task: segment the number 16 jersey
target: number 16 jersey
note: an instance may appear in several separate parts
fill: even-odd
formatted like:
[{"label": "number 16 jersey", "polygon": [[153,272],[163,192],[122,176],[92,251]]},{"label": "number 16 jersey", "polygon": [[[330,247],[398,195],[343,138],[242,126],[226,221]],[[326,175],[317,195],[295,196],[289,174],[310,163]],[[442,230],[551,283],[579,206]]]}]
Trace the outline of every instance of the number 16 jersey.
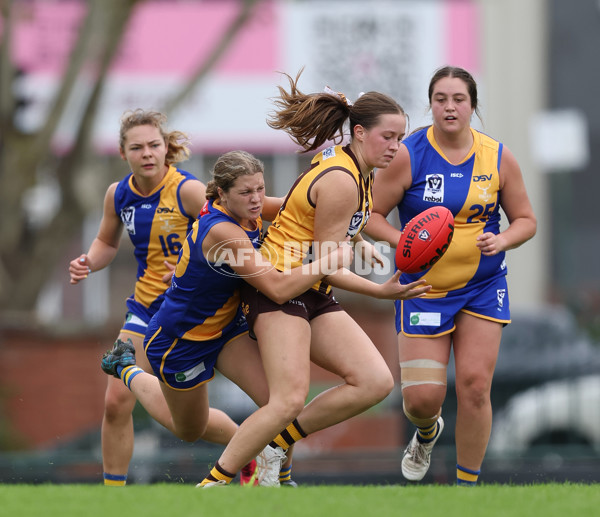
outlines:
[{"label": "number 16 jersey", "polygon": [[134,295],[127,300],[128,308],[136,313],[141,309],[137,304],[141,304],[148,312],[143,319],[148,321],[161,305],[168,285],[162,281],[162,277],[169,272],[163,261],[175,265],[182,245],[198,214],[187,214],[183,207],[180,196],[180,189],[184,182],[190,180],[198,180],[190,173],[170,166],[161,183],[147,196],[142,195],[136,188],[131,173],[119,182],[115,191],[114,202],[115,211],[122,221],[134,247],[134,252],[138,265]]}]

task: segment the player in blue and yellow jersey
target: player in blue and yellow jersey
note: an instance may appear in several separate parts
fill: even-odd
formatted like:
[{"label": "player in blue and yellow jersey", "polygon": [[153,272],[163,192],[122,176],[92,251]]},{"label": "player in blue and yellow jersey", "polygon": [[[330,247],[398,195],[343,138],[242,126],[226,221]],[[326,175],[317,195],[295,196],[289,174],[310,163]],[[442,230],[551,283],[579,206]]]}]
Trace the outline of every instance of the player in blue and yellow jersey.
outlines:
[{"label": "player in blue and yellow jersey", "polygon": [[[499,350],[502,328],[511,321],[506,276],[505,251],[516,248],[535,235],[536,221],[525,187],[521,171],[512,153],[499,142],[472,128],[470,122],[473,113],[477,113],[477,86],[470,73],[458,67],[444,67],[437,71],[430,82],[429,99],[433,117],[433,125],[416,131],[406,139],[390,167],[377,172],[374,185],[374,212],[366,231],[374,238],[395,245],[401,234],[385,218],[397,206],[401,222],[405,223],[426,208],[441,205],[450,209],[454,217],[454,236],[447,252],[425,275],[432,288],[423,299],[395,302],[404,412],[417,429],[404,454],[402,465],[403,476],[412,481],[422,480],[428,470],[432,449],[443,429],[441,409],[446,393],[446,371],[452,347],[456,366],[456,391],[458,404],[456,426],[457,484],[471,487],[477,483],[491,429],[492,413],[490,394],[493,373]],[[500,226],[500,207],[507,216],[508,226],[502,232]],[[423,277],[423,273],[402,275],[401,280],[410,281]]]},{"label": "player in blue and yellow jersey", "polygon": [[[359,414],[385,398],[393,388],[393,377],[385,361],[367,335],[334,299],[330,285],[382,298],[410,298],[419,296],[429,289],[422,280],[403,285],[398,282],[398,275],[382,285],[340,269],[301,294],[284,302],[269,300],[268,293],[253,284],[242,289],[242,302],[249,326],[257,338],[270,390],[269,401],[241,424],[219,460],[219,464],[227,469],[241,460],[246,461],[263,447],[274,456],[280,455],[301,438]],[[310,251],[316,260],[333,244],[347,238],[358,240],[371,211],[371,187],[373,168],[387,166],[395,155],[406,124],[404,111],[392,98],[377,92],[364,93],[353,105],[341,94],[328,92],[306,95],[297,90],[297,81],[288,76],[291,88],[289,93],[280,87],[279,109],[269,123],[272,128],[286,130],[305,151],[315,150],[325,142],[341,135],[346,121],[350,119],[351,143],[329,147],[314,158],[309,170],[300,176],[290,190],[260,249],[266,258],[284,275],[298,271],[307,260]],[[311,361],[342,378],[342,384],[320,394],[305,407],[309,386]],[[365,251],[373,251],[369,246],[360,246]]]},{"label": "player in blue and yellow jersey", "polygon": [[[183,440],[194,441],[203,436],[206,426],[210,425],[207,383],[213,378],[215,368],[238,385],[260,406],[269,401],[269,391],[256,342],[249,338],[246,322],[240,306],[239,288],[244,278],[279,303],[305,290],[327,273],[349,264],[352,259],[352,250],[345,242],[319,261],[316,268],[309,265],[297,269],[290,275],[282,275],[254,249],[260,244],[264,195],[263,164],[253,156],[243,151],[232,151],[221,156],[216,163],[206,190],[207,203],[184,241],[174,274],[163,303],[149,323],[144,343],[145,354],[155,375],[147,373],[135,364],[135,351],[124,343],[119,343],[103,357],[102,366],[105,372],[120,378],[152,416]],[[258,484],[269,486],[279,485],[279,463],[274,477],[263,476],[267,471],[262,463],[268,460],[256,449],[247,461],[225,465],[216,464],[210,477],[201,486],[229,483],[240,469],[259,454]],[[275,213],[281,201],[271,197],[271,206],[265,205],[265,213]],[[170,414],[165,417],[161,410],[167,404]]]},{"label": "player in blue and yellow jersey", "polygon": [[[137,110],[124,113],[121,120],[119,150],[122,157],[129,165],[131,172],[122,180],[109,186],[105,196],[103,216],[98,233],[87,252],[70,262],[71,283],[76,284],[88,275],[109,265],[117,254],[124,227],[134,246],[134,252],[137,262],[137,277],[134,294],[126,301],[128,311],[117,341],[125,341],[129,339],[138,352],[142,352],[142,344],[148,323],[163,301],[167,283],[183,242],[205,201],[205,185],[188,172],[178,169],[175,164],[189,157],[187,136],[179,131],[168,132],[163,128],[166,118],[160,113]],[[132,412],[136,398],[117,380],[109,379],[106,392],[104,416],[102,424],[102,450],[105,485],[120,486],[125,485],[134,443]],[[224,413],[211,408],[211,419],[202,439],[221,444],[226,444],[238,425]],[[141,366],[150,371],[144,356],[140,354]],[[169,414],[166,405],[162,410],[165,415]]]}]

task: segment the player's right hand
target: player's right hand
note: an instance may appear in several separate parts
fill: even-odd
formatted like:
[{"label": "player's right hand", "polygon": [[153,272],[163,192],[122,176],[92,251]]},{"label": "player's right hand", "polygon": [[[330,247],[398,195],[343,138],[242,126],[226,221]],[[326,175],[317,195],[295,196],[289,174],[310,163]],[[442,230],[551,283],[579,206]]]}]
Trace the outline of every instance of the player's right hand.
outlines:
[{"label": "player's right hand", "polygon": [[83,254],[71,261],[69,265],[70,281],[71,284],[76,284],[87,277],[91,271],[89,266],[87,254]]}]

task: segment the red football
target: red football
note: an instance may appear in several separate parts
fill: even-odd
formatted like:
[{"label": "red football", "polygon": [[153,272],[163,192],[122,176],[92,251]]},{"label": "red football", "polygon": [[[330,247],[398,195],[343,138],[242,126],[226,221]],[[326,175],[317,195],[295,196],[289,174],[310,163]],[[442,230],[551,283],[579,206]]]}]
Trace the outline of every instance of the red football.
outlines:
[{"label": "red football", "polygon": [[454,229],[454,219],[451,211],[442,206],[434,206],[413,217],[404,227],[396,249],[395,262],[399,270],[406,273],[416,273],[425,271],[434,265],[446,252],[452,240]]}]

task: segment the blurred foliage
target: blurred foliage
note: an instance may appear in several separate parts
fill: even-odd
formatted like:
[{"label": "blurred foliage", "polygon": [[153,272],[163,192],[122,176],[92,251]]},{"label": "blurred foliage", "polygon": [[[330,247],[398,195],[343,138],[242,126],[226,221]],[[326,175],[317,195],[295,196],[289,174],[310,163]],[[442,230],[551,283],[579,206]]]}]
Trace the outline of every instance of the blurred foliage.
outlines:
[{"label": "blurred foliage", "polygon": [[[35,4],[14,0],[5,0],[0,3],[2,33],[0,43],[0,310],[6,323],[13,315],[32,312],[39,294],[64,256],[64,250],[81,229],[89,205],[77,189],[87,171],[93,171],[100,159],[94,152],[90,140],[107,74],[124,38],[128,22],[136,6],[149,0],[81,0],[87,8],[60,84],[49,104],[50,109],[37,130],[25,133],[16,123],[17,115],[27,102],[15,84],[21,73],[12,61],[15,23]],[[253,8],[262,0],[245,0],[239,3],[238,13],[203,63],[198,63],[190,81],[166,103],[164,111],[168,113],[185,100],[187,96],[213,68],[251,16]],[[59,125],[83,71],[96,74],[90,93],[82,108],[74,143],[60,155],[55,153],[52,145]],[[55,210],[34,220],[31,215],[36,206],[36,197],[29,194],[37,190],[38,195],[49,196],[54,191],[59,192]]]}]

